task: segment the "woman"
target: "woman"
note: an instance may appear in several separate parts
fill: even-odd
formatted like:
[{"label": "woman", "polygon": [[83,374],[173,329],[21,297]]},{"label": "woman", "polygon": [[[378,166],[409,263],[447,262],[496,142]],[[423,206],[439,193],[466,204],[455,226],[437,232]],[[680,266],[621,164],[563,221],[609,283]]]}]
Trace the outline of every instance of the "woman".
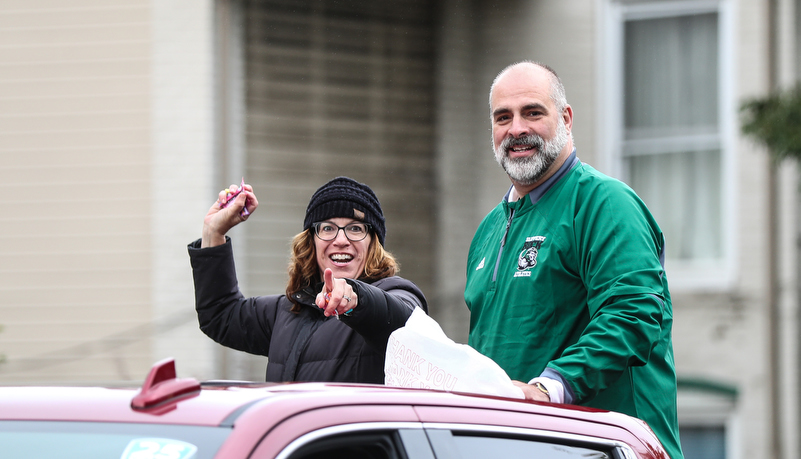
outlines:
[{"label": "woman", "polygon": [[[251,185],[244,184],[240,193],[223,207],[228,191],[223,191],[204,219],[202,238],[188,245],[195,285],[196,307],[201,330],[218,343],[242,351],[268,357],[266,381],[325,381],[383,383],[385,354],[389,335],[396,329],[403,326],[416,306],[428,311],[423,293],[413,283],[395,275],[399,269],[394,257],[383,249],[386,231],[385,221],[378,198],[369,187],[346,177],[338,177],[325,184],[314,193],[307,207],[302,230],[292,241],[289,280],[285,294],[245,298],[238,289],[230,238],[225,235],[234,226],[246,220],[259,205]],[[241,189],[232,185],[230,192],[235,193]]]}]

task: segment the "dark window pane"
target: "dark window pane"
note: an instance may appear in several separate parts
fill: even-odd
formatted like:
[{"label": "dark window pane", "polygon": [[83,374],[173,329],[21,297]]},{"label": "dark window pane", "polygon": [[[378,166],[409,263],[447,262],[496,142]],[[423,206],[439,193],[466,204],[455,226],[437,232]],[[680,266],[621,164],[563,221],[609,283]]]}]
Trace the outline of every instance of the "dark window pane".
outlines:
[{"label": "dark window pane", "polygon": [[721,426],[717,427],[694,427],[680,428],[680,438],[685,459],[726,459],[725,444],[725,429]]},{"label": "dark window pane", "polygon": [[573,459],[577,458],[588,459],[595,459],[610,458],[611,456],[605,452],[585,447],[547,442],[527,439],[461,435],[454,435],[453,439],[463,459],[483,459],[496,457],[501,458],[537,458],[560,459]]}]

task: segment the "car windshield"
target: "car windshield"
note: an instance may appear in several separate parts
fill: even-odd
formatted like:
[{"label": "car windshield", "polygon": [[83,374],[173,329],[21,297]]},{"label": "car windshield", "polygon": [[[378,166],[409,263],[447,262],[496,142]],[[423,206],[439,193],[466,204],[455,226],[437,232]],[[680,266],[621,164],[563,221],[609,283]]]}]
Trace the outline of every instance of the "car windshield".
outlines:
[{"label": "car windshield", "polygon": [[175,425],[118,423],[75,422],[8,421],[0,421],[0,443],[3,457],[34,459],[187,459],[203,459],[212,458],[230,432],[231,428]]}]

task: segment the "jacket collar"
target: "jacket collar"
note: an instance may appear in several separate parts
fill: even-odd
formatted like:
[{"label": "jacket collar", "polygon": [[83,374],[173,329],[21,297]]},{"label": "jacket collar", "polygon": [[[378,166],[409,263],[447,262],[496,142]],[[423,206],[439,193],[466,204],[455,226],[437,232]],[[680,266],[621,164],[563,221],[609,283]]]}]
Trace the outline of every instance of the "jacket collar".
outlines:
[{"label": "jacket collar", "polygon": [[[580,162],[576,154],[576,150],[575,147],[569,156],[556,172],[544,182],[528,193],[528,198],[532,204],[536,204],[542,197],[546,193]],[[503,199],[507,203],[513,189],[511,185]]]}]

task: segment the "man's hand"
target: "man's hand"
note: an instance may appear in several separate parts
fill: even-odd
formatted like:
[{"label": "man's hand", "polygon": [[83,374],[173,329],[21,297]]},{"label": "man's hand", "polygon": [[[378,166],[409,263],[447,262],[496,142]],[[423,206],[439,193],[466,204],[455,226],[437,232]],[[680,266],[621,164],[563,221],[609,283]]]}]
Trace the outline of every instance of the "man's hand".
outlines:
[{"label": "man's hand", "polygon": [[523,392],[526,400],[540,401],[545,402],[550,402],[551,400],[549,395],[534,385],[531,385],[520,381],[512,380],[513,384],[520,388]]}]

